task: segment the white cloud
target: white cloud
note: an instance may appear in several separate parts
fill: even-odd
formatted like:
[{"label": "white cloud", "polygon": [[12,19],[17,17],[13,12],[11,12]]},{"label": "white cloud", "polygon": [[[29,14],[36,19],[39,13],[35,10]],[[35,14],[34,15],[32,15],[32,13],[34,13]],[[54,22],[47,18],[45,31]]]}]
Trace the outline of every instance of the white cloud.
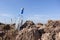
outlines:
[{"label": "white cloud", "polygon": [[33,20],[35,22],[39,22],[46,23],[47,21],[52,19],[53,20],[59,20],[60,18],[59,19],[60,16],[56,15],[45,15],[35,14],[33,15],[29,15],[27,18],[27,20]]},{"label": "white cloud", "polygon": [[1,13],[0,16],[5,17],[11,17],[12,15],[11,14]]},{"label": "white cloud", "polygon": [[10,14],[3,13],[1,14],[0,15],[0,20],[1,18],[0,22],[6,23],[10,23],[10,21],[12,17],[12,15]]}]

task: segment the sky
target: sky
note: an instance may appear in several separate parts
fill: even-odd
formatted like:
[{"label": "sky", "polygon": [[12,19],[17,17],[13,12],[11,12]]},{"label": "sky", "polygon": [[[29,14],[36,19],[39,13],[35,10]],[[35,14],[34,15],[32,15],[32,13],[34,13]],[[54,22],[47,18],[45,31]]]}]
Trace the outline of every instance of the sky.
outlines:
[{"label": "sky", "polygon": [[31,20],[35,22],[35,23],[40,22],[44,23],[48,20],[52,19],[53,20],[60,20],[60,0],[0,0],[0,22],[6,23],[10,23],[12,21],[10,21],[12,17],[13,22],[15,22],[15,19],[16,21],[19,16],[20,13],[21,15],[21,8],[24,8],[23,19],[25,21],[27,20]]}]

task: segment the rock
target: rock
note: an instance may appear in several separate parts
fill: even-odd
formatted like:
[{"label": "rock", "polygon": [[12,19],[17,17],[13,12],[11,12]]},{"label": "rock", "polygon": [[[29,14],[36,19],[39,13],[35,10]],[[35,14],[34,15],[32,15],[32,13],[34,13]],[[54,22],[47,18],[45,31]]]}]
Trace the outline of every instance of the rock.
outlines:
[{"label": "rock", "polygon": [[41,40],[52,40],[52,38],[51,33],[46,33],[42,35]]},{"label": "rock", "polygon": [[[3,40],[60,40],[60,21],[57,20],[49,20],[48,23],[45,24],[40,23],[36,24],[31,21],[27,21],[20,28],[21,29],[19,32],[18,30],[15,30],[14,26],[15,27],[15,24],[13,24],[11,25],[9,24],[8,26],[6,23],[5,25],[0,25],[0,31],[3,31],[4,32],[4,35],[2,34],[1,35],[3,35],[3,37],[4,39]],[[7,32],[4,31],[6,30]],[[7,27],[7,28],[6,28]],[[5,29],[4,29],[5,28]],[[7,30],[6,29],[7,29]],[[8,30],[8,31],[7,31]],[[1,40],[2,40],[2,39]]]},{"label": "rock", "polygon": [[36,25],[32,22],[34,21],[26,21],[20,28],[21,31],[22,29],[27,27],[28,28],[33,25]]},{"label": "rock", "polygon": [[44,25],[41,23],[37,23],[36,26],[38,28],[40,28]]},{"label": "rock", "polygon": [[[20,31],[18,37],[17,35],[16,40],[36,40],[40,39],[39,33],[36,28],[25,29],[24,27],[24,29]],[[20,34],[20,32],[21,32],[21,33]]]},{"label": "rock", "polygon": [[60,32],[58,33],[56,33],[55,40],[60,40]]}]

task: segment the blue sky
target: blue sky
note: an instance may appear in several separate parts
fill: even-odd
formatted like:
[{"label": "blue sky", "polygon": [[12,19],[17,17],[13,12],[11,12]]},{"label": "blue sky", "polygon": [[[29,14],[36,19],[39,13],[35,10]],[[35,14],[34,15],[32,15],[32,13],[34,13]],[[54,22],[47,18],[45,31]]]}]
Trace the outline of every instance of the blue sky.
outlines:
[{"label": "blue sky", "polygon": [[12,17],[14,22],[16,18],[17,20],[17,18],[21,11],[20,9],[22,8],[26,9],[24,11],[23,17],[24,21],[29,20],[33,20],[35,22],[43,22],[43,23],[50,19],[54,20],[52,19],[57,20],[59,20],[60,18],[60,0],[0,0],[0,22],[5,22],[3,23],[7,22],[5,23],[10,23],[10,20]]}]

